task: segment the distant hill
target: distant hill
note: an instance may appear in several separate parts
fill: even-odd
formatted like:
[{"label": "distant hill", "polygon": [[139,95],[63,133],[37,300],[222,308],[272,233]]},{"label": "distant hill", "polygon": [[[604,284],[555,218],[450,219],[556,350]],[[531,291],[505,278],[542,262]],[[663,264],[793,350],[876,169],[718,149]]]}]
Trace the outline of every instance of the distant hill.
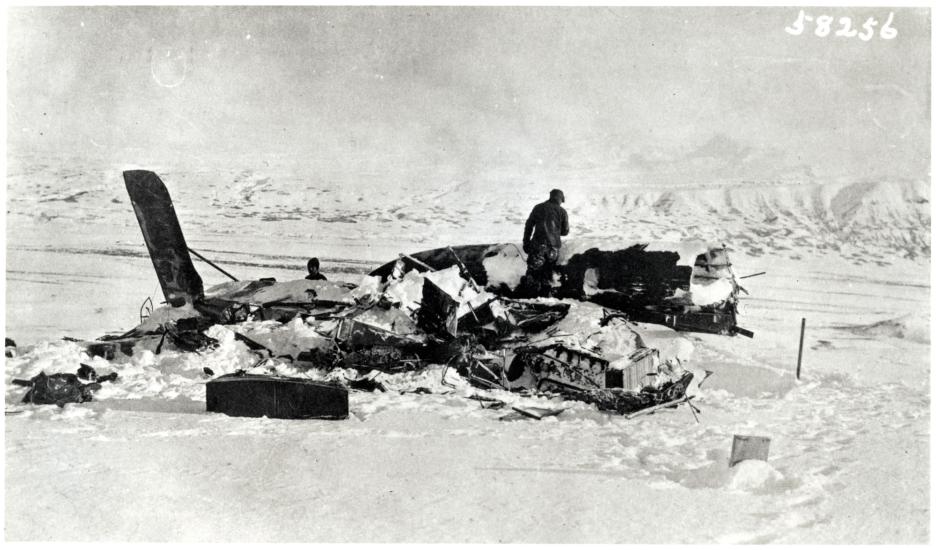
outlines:
[{"label": "distant hill", "polygon": [[[584,172],[573,180],[559,175],[534,182],[527,173],[499,171],[472,179],[432,182],[431,178],[411,179],[412,168],[387,165],[381,173],[329,172],[316,165],[279,164],[273,162],[182,166],[150,166],[166,181],[187,236],[224,241],[226,250],[260,251],[255,242],[262,242],[265,251],[302,256],[321,244],[382,243],[397,251],[422,249],[440,245],[520,240],[526,215],[534,204],[545,199],[551,186],[564,187],[574,236],[627,238],[633,240],[671,240],[697,238],[726,243],[735,250],[751,256],[771,255],[788,259],[834,254],[857,264],[905,259],[924,262],[930,257],[930,190],[926,181],[899,180],[846,183],[735,182],[680,184],[617,184],[611,175]],[[39,160],[33,157],[8,164],[8,247],[14,245],[19,233],[39,242],[46,230],[50,241],[65,235],[86,234],[85,241],[142,243],[122,181],[121,166],[105,165],[83,166],[77,161]]]}]

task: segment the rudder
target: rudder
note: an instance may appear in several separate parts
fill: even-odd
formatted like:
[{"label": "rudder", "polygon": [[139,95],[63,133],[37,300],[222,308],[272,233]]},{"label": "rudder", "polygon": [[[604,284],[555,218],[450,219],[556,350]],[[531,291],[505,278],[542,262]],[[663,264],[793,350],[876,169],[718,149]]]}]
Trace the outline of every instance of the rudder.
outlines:
[{"label": "rudder", "polygon": [[143,170],[130,170],[123,173],[125,184],[159,281],[167,302],[174,307],[192,303],[203,296],[203,282],[194,267],[169,193],[161,179],[154,172]]}]

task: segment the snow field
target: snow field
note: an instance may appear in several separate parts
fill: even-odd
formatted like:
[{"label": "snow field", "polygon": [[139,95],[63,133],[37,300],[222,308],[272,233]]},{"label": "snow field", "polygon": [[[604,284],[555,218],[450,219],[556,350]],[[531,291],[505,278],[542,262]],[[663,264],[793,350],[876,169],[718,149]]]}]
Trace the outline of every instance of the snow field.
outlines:
[{"label": "snow field", "polygon": [[[214,166],[145,166],[158,172],[172,193],[188,244],[243,278],[273,276],[285,281],[303,276],[306,258],[319,255],[329,279],[358,281],[369,269],[401,253],[447,245],[518,240],[529,209],[553,187],[564,187],[574,236],[602,240],[703,240],[727,243],[736,274],[768,273],[745,281],[739,324],[755,333],[754,339],[675,333],[659,327],[638,326],[642,340],[696,372],[696,386],[706,370],[715,372],[695,393],[699,424],[685,407],[627,420],[578,403],[487,392],[512,404],[568,408],[560,416],[537,421],[500,421],[506,410],[489,410],[465,396],[478,392],[449,375],[457,388],[441,385],[439,368],[386,379],[390,393],[351,393],[351,418],[334,422],[233,418],[204,412],[204,366],[218,375],[254,365],[256,357],[218,327],[219,349],[200,355],[138,352],[120,361],[89,360],[73,343],[54,341],[63,335],[88,338],[134,326],[144,297],[160,301],[155,278],[116,165],[85,169],[54,161],[9,163],[7,231],[7,333],[20,343],[17,357],[6,360],[6,426],[6,540],[225,541],[755,543],[923,543],[929,540],[930,345],[929,332],[929,187],[923,182],[744,183],[634,186],[605,179],[554,185],[514,178],[500,185],[395,181],[391,175],[346,181],[273,160],[266,172]],[[75,372],[80,361],[122,377],[104,385],[90,404],[20,407],[23,390],[10,382],[39,372]],[[769,461],[726,466],[734,434],[770,436]],[[258,337],[285,347],[308,345],[314,334],[256,326]],[[802,381],[794,380],[800,319],[807,318]],[[632,333],[612,332],[593,336],[609,349],[629,345]],[[199,261],[206,287],[226,280]],[[572,316],[568,330],[589,330],[591,321]],[[432,394],[398,393],[420,387]]]},{"label": "snow field", "polygon": [[[628,421],[581,403],[524,397],[504,392],[484,392],[514,405],[566,407],[562,415],[540,421],[498,422],[505,411],[488,410],[466,396],[481,392],[448,375],[456,390],[440,384],[440,369],[381,378],[394,392],[351,394],[351,418],[343,422],[287,421],[233,418],[204,413],[204,365],[219,374],[250,366],[256,358],[220,326],[211,330],[222,346],[199,356],[168,351],[158,356],[141,349],[118,365],[97,358],[90,362],[73,343],[43,343],[7,364],[7,403],[13,403],[23,390],[9,386],[10,376],[27,377],[38,371],[72,370],[77,361],[85,360],[103,374],[114,368],[122,374],[117,384],[106,384],[90,404],[32,407],[8,419],[8,465],[25,477],[44,475],[44,465],[21,463],[21,449],[40,436],[80,464],[107,458],[95,467],[106,478],[146,461],[150,452],[167,458],[177,469],[144,471],[136,483],[154,490],[163,506],[192,492],[205,507],[201,513],[160,512],[174,529],[162,532],[130,519],[112,531],[118,540],[199,540],[465,541],[780,542],[917,539],[925,534],[926,486],[915,480],[928,436],[928,392],[908,380],[869,386],[842,370],[820,367],[797,385],[789,372],[768,364],[757,367],[756,384],[740,385],[734,376],[753,367],[733,353],[737,339],[689,335],[697,344],[659,327],[643,326],[640,333],[647,342],[675,341],[675,348],[699,348],[689,365],[714,369],[716,374],[693,392],[702,411],[698,425],[685,407]],[[867,484],[854,481],[860,475],[901,487],[901,494],[883,498],[909,521],[878,532],[854,516],[842,516],[839,506],[845,499],[880,499]],[[437,512],[439,523],[409,522],[405,531],[392,527],[383,511],[364,526],[343,507],[364,506],[364,494],[379,499],[396,514]],[[772,437],[770,462],[727,467],[732,435],[753,434]],[[56,476],[74,485],[78,498],[89,507],[79,518],[108,513],[106,502],[80,490],[87,471],[71,469]],[[30,525],[28,498],[16,486],[8,489],[8,525],[14,538],[20,521]],[[246,504],[249,515],[235,527],[222,513],[224,503],[210,496],[219,492]],[[887,452],[877,446],[883,440],[912,452],[909,464],[890,456],[886,472],[873,463]],[[694,529],[674,529],[658,515],[662,502]],[[323,508],[283,504],[264,511],[259,503],[314,498]],[[619,498],[635,489],[656,504],[647,508]],[[567,328],[589,328],[586,315],[570,315]],[[543,516],[563,527],[543,531]],[[459,478],[493,481],[478,488]],[[906,477],[889,478],[895,465],[902,467]],[[229,470],[246,484],[237,486],[223,472]],[[278,365],[282,374],[311,375]],[[433,394],[396,393],[425,387]],[[333,521],[310,521],[326,512]],[[380,467],[363,453],[380,455]],[[292,522],[291,517],[309,517],[310,522]],[[335,457],[338,452],[351,452],[351,459]],[[521,496],[507,492],[501,484],[515,488]],[[859,448],[873,460],[854,455]],[[261,466],[272,459],[276,469]]]}]

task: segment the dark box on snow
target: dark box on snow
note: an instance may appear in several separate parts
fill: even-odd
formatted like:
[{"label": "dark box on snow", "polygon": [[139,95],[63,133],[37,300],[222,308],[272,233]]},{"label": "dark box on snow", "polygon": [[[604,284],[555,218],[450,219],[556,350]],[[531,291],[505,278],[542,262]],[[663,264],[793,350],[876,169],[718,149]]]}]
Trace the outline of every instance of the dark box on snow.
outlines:
[{"label": "dark box on snow", "polygon": [[263,375],[246,375],[228,374],[207,383],[207,411],[224,413],[230,416],[279,418],[277,419],[346,419],[349,413],[348,390],[338,382],[325,382],[299,378]]}]

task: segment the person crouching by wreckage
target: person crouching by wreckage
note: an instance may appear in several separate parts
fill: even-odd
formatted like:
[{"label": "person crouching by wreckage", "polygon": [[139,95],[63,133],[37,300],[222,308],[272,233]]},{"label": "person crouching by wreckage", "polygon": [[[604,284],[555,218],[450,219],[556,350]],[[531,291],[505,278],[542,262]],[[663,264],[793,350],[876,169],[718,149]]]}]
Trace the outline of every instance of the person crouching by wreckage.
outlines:
[{"label": "person crouching by wreckage", "polygon": [[308,274],[305,278],[307,280],[327,280],[326,276],[325,276],[319,272],[320,267],[320,263],[318,258],[313,257],[307,262],[307,266]]},{"label": "person crouching by wreckage", "polygon": [[521,282],[522,294],[533,296],[549,296],[553,277],[556,267],[561,246],[561,237],[569,234],[568,216],[561,204],[565,201],[563,192],[558,189],[553,189],[548,200],[536,205],[532,210],[526,222],[523,237],[523,250],[528,254],[526,274]]}]

